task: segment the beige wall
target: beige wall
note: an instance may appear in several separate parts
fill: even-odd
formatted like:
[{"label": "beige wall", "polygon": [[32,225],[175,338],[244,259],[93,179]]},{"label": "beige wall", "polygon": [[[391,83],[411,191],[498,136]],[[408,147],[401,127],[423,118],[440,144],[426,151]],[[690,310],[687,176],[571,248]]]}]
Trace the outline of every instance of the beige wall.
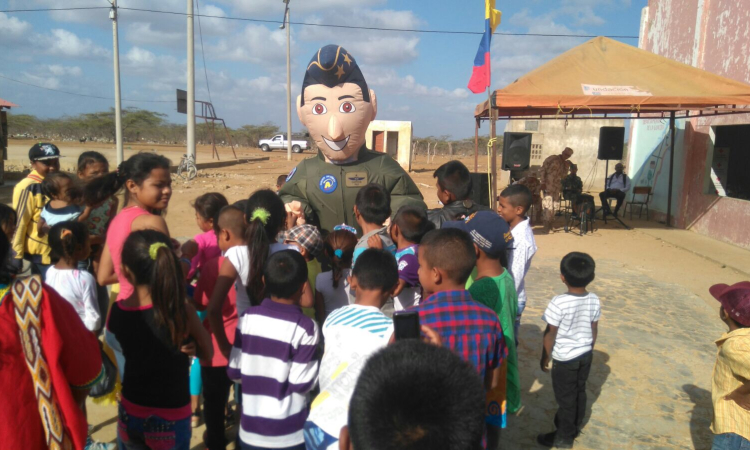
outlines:
[{"label": "beige wall", "polygon": [[411,146],[413,130],[411,121],[391,121],[377,120],[370,123],[366,133],[366,144],[368,148],[373,149],[373,131],[384,131],[386,135],[384,139],[384,152],[392,156],[407,172],[411,172],[411,165],[412,159]]},{"label": "beige wall", "polygon": [[[544,160],[548,156],[561,153],[566,146],[574,149],[574,154],[571,159],[578,167],[578,175],[584,183],[584,190],[589,190],[596,192],[603,190],[605,174],[605,162],[597,159],[600,128],[606,126],[624,126],[624,119],[609,119],[557,120],[537,120],[531,119],[509,120],[504,131],[511,132],[532,132],[532,153],[530,162],[532,169],[541,167]],[[611,174],[614,169],[615,161],[610,161],[609,168]],[[501,149],[498,155],[498,167],[501,163]],[[532,130],[536,122],[536,131]],[[528,121],[530,126],[526,126]]]}]

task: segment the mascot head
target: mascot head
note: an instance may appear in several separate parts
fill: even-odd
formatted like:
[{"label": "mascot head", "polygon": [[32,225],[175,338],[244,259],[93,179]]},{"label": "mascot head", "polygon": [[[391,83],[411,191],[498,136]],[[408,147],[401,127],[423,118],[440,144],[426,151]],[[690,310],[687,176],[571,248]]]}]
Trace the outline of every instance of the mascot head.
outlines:
[{"label": "mascot head", "polygon": [[376,118],[377,104],[375,93],[368,88],[364,78],[354,58],[341,46],[329,45],[320,49],[313,57],[307,67],[302,87],[302,93],[297,100],[297,110],[300,121],[307,129],[328,161],[335,163],[341,163],[356,160],[359,149],[364,145],[368,124]]}]

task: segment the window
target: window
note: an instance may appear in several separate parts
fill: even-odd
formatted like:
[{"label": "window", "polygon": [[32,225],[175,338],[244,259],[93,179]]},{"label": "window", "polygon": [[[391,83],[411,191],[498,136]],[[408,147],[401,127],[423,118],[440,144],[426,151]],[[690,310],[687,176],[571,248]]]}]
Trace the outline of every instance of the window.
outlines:
[{"label": "window", "polygon": [[539,121],[525,121],[525,131],[538,131],[539,123]]},{"label": "window", "polygon": [[711,188],[716,195],[741,199],[750,200],[750,179],[747,175],[750,171],[750,125],[736,125],[732,126],[716,126],[715,131],[715,139],[713,155],[711,155],[711,178],[712,184]]}]

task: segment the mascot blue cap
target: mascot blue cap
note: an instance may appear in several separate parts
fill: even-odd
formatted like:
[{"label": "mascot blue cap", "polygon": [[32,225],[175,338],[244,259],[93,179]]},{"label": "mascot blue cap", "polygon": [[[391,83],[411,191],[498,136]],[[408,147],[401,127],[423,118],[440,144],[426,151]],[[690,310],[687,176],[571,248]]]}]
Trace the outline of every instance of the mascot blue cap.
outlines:
[{"label": "mascot blue cap", "polygon": [[318,50],[309,63],[306,70],[302,86],[301,105],[304,105],[304,91],[307,86],[318,84],[322,84],[330,88],[343,83],[354,83],[360,87],[365,102],[370,102],[369,90],[365,80],[359,67],[350,53],[346,51],[343,47],[335,45],[327,45]]}]

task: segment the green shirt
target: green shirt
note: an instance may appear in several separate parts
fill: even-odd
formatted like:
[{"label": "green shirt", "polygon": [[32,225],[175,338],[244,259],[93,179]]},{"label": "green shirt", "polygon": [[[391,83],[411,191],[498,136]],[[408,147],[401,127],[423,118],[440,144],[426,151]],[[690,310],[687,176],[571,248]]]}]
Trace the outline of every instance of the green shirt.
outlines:
[{"label": "green shirt", "polygon": [[338,165],[326,162],[322,154],[304,160],[297,165],[280,191],[281,199],[286,203],[297,201],[301,202],[306,218],[314,224],[319,224],[322,229],[331,232],[334,226],[344,223],[360,230],[354,216],[353,208],[357,194],[362,187],[369,183],[379,183],[391,194],[391,209],[394,214],[400,207],[408,204],[427,208],[417,186],[403,168],[389,155],[369,150],[363,146],[359,152],[357,161]]},{"label": "green shirt", "polygon": [[507,408],[509,413],[516,413],[521,407],[520,390],[520,379],[519,375],[516,342],[514,328],[518,305],[517,295],[514,281],[507,268],[501,275],[494,277],[485,277],[475,281],[471,285],[469,292],[474,300],[487,306],[496,312],[500,321],[508,353],[507,363],[508,363],[506,392],[507,396]]}]

